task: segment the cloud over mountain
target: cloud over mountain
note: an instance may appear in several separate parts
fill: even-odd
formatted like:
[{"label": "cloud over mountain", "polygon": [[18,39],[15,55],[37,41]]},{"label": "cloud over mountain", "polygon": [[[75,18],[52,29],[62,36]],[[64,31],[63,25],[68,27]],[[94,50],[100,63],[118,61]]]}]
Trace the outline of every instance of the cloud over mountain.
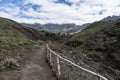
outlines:
[{"label": "cloud over mountain", "polygon": [[111,0],[107,1],[103,0],[8,0],[0,0],[0,16],[2,17],[6,17],[15,20],[19,22],[36,23],[43,23],[41,24],[50,23],[60,23],[58,24],[66,23],[70,23],[81,24],[96,21],[108,16],[115,15],[120,15],[120,0]]}]

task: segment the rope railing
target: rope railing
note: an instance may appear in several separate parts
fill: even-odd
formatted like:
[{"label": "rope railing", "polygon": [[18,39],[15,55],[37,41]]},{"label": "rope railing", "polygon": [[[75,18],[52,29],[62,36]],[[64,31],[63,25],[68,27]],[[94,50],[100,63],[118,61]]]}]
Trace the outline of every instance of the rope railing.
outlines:
[{"label": "rope railing", "polygon": [[52,60],[51,53],[55,55],[56,57],[57,55],[57,67],[58,75],[61,76],[60,67],[59,58],[73,65],[74,66],[78,67],[79,69],[83,69],[82,70],[92,74],[99,77],[99,80],[103,79],[104,80],[109,80],[107,78],[101,75],[100,74],[87,69],[74,63],[71,61],[65,58],[64,58],[56,53],[51,49],[49,47],[47,43],[47,51],[48,49],[50,53],[48,54],[47,52],[47,57],[49,55],[50,62],[52,62]]}]

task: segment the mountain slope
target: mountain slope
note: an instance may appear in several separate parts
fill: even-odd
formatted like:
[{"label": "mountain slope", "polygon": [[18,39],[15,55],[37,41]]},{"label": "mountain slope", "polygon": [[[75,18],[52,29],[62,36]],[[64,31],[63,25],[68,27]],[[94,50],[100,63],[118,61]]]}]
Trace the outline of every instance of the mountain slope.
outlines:
[{"label": "mountain slope", "polygon": [[[108,71],[107,72],[108,74],[112,76],[111,77],[114,77],[115,80],[119,80],[120,78],[116,78],[119,77],[116,75],[120,75],[120,64],[119,66],[120,62],[120,22],[119,20],[117,21],[100,22],[96,22],[90,25],[85,29],[79,33],[78,33],[74,35],[70,38],[68,39],[70,40],[65,43],[68,46],[73,47],[73,48],[78,50],[86,55],[87,55],[89,61],[90,60],[91,60],[99,64],[103,69],[99,69],[102,70]],[[115,68],[115,72],[114,70]],[[110,78],[110,76],[108,77]]]},{"label": "mountain slope", "polygon": [[37,43],[36,39],[37,40],[44,41],[49,41],[49,40],[53,41],[61,39],[61,35],[60,37],[59,34],[55,34],[43,31],[39,31],[31,28],[25,27],[18,23],[9,19],[3,18],[0,17],[0,55],[10,54],[20,52],[18,51],[23,51],[30,50],[29,48],[33,47],[34,42],[36,45]]},{"label": "mountain slope", "polygon": [[0,80],[28,80],[32,79],[41,80],[46,80],[50,79],[52,80],[56,80],[56,78],[54,77],[49,65],[48,64],[46,60],[46,56],[45,52],[46,47],[44,44],[44,40],[45,40],[51,37],[52,38],[48,40],[54,40],[52,36],[53,36],[53,34],[46,32],[42,32],[29,28],[27,28],[19,24],[18,23],[8,19],[2,18],[0,18]]},{"label": "mountain slope", "polygon": [[74,27],[71,29],[67,31],[67,33],[71,33],[72,34],[77,33],[84,29],[89,25],[91,24],[89,23],[85,23],[87,24],[80,25],[82,26]]},{"label": "mountain slope", "polygon": [[0,55],[3,56],[9,56],[15,54],[13,55],[17,55],[17,53],[23,53],[31,48],[33,43],[35,42],[30,39],[37,39],[35,35],[32,34],[34,33],[30,33],[35,31],[31,29],[28,29],[11,20],[3,18],[0,18]]},{"label": "mountain slope", "polygon": [[[120,51],[119,49],[120,47],[120,41],[119,43],[120,37],[120,21],[116,21],[118,22],[97,22],[92,24],[84,30],[83,31],[79,33],[74,35],[71,40],[70,42],[72,41],[74,43],[70,43],[68,42],[66,44],[70,45],[77,48],[82,49],[80,50],[87,54],[92,58],[94,59],[93,55],[94,56],[95,55],[99,57],[98,59],[100,62],[100,60],[104,61],[104,63],[115,68],[120,70],[120,65],[116,65],[119,63],[120,63],[120,53],[119,55]],[[109,62],[109,63],[107,62],[108,60]]]},{"label": "mountain slope", "polygon": [[24,27],[16,22],[13,21],[8,19],[2,18],[0,18],[0,29],[1,31],[0,32],[1,36],[9,36],[18,37],[19,36],[28,38],[33,39],[39,39],[39,35],[38,37],[39,32],[35,30],[28,28]]}]

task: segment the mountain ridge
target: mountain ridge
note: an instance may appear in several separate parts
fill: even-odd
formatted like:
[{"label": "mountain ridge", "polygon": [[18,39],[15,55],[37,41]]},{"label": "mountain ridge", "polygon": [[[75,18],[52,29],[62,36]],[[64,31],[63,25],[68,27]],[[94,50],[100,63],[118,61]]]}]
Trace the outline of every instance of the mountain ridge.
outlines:
[{"label": "mountain ridge", "polygon": [[105,18],[104,18],[100,21],[115,21],[120,19],[120,16],[118,16],[112,15],[114,16],[109,16]]},{"label": "mountain ridge", "polygon": [[[40,23],[30,24],[23,23],[21,24],[27,27],[30,27],[38,30],[42,30],[55,33],[67,33],[65,32],[69,33],[68,32],[72,32],[73,29],[76,29],[76,28],[79,29],[84,28],[78,25],[72,24],[38,24]],[[75,30],[75,31],[76,31],[77,30]],[[71,31],[70,31],[70,30],[71,30]]]}]

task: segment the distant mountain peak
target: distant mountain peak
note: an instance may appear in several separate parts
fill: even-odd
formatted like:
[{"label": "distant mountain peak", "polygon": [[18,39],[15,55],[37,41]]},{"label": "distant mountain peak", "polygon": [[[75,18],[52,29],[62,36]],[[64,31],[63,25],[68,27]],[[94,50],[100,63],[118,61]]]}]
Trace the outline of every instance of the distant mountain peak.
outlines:
[{"label": "distant mountain peak", "polygon": [[102,21],[116,21],[120,19],[120,16],[118,16],[112,15],[114,16],[109,16],[101,20]]}]

